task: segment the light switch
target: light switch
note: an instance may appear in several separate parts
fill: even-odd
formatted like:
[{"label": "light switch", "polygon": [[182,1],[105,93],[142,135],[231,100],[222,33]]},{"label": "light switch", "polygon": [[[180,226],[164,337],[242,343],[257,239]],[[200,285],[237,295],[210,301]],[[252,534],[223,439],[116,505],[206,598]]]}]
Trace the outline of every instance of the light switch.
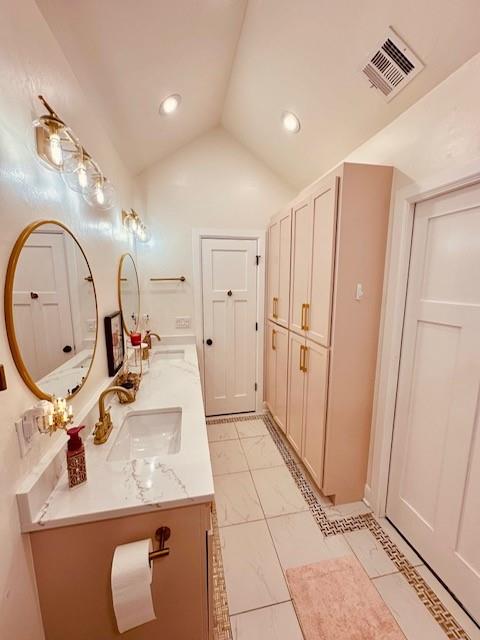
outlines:
[{"label": "light switch", "polygon": [[191,318],[189,317],[177,317],[176,320],[175,325],[176,329],[189,329],[191,326]]},{"label": "light switch", "polygon": [[361,283],[357,283],[356,288],[355,298],[357,301],[361,300],[364,296],[364,291],[363,284]]}]

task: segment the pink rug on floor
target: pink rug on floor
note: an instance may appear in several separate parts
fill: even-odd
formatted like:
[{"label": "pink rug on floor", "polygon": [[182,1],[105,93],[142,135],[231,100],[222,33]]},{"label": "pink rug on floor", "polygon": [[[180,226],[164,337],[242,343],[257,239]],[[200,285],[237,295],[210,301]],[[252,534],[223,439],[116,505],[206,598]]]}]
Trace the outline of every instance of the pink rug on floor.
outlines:
[{"label": "pink rug on floor", "polygon": [[390,612],[356,558],[349,556],[343,557],[287,570],[286,575],[295,608],[306,640],[405,640],[404,636]]}]

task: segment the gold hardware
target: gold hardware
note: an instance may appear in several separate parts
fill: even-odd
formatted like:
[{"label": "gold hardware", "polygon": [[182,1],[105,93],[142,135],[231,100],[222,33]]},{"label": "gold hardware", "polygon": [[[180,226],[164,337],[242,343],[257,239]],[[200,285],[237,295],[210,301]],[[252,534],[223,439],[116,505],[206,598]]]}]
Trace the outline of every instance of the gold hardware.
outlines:
[{"label": "gold hardware", "polygon": [[303,371],[302,360],[304,347],[302,344],[300,347],[300,352],[299,367],[300,371]]},{"label": "gold hardware", "polygon": [[[23,359],[16,335],[13,308],[13,293],[15,274],[22,250],[29,237],[42,225],[56,225],[69,234],[76,243],[88,266],[91,271],[87,258],[80,244],[68,227],[61,222],[50,219],[35,221],[27,226],[20,234],[14,246],[9,259],[6,276],[4,294],[4,306],[7,335],[11,352],[16,366],[22,379],[30,390],[40,399],[51,400],[53,396],[42,390],[31,375]],[[98,321],[94,350],[89,369],[82,382],[68,398],[74,397],[82,387],[89,374],[94,361],[98,339]],[[95,284],[92,277],[93,292],[96,310],[96,316],[98,319],[98,308]]]},{"label": "gold hardware", "polygon": [[301,329],[304,330],[305,328],[304,316],[305,304],[302,304],[301,313]]},{"label": "gold hardware", "polygon": [[134,271],[138,297],[138,303],[135,315],[136,321],[135,326],[132,331],[136,331],[138,327],[140,311],[140,293],[137,269],[136,268],[135,261],[133,257],[130,253],[126,253],[121,256],[118,272],[118,280],[117,285],[119,306],[122,313],[122,321],[124,330],[130,337],[131,333],[125,321],[126,314],[126,310],[122,304],[122,295],[121,282],[128,280],[122,276],[122,272],[125,261],[130,258],[133,264]]},{"label": "gold hardware", "polygon": [[170,551],[169,547],[165,547],[165,542],[170,538],[171,532],[170,527],[162,526],[156,530],[155,537],[159,542],[159,548],[149,553],[149,562],[151,563],[154,559],[168,555]]},{"label": "gold hardware", "polygon": [[308,317],[310,305],[307,302],[304,306],[305,310],[305,318],[303,330],[307,331],[309,330]]},{"label": "gold hardware", "polygon": [[278,318],[278,299],[277,297],[273,297],[273,305],[272,314],[274,318]]},{"label": "gold hardware", "polygon": [[98,445],[106,442],[111,432],[113,426],[109,409],[105,409],[105,405],[104,400],[106,396],[113,392],[117,392],[119,394],[123,394],[130,402],[133,398],[132,394],[127,390],[120,386],[111,386],[104,390],[99,397],[99,421],[96,423],[94,433],[94,444]]},{"label": "gold hardware", "polygon": [[150,278],[150,281],[154,282],[167,281],[176,281],[185,282],[186,280],[185,276],[181,276],[179,277],[175,277],[167,278],[169,277],[161,278]]},{"label": "gold hardware", "polygon": [[272,329],[272,350],[276,350],[276,342],[275,340],[276,330]]},{"label": "gold hardware", "polygon": [[305,374],[307,371],[306,361],[308,349],[305,345],[303,348],[303,353],[302,370]]},{"label": "gold hardware", "polygon": [[149,353],[152,347],[152,337],[154,337],[159,341],[161,341],[161,337],[156,333],[149,331],[147,331],[142,341],[142,342],[146,344],[147,346],[142,349],[142,359],[147,361],[149,357]]}]

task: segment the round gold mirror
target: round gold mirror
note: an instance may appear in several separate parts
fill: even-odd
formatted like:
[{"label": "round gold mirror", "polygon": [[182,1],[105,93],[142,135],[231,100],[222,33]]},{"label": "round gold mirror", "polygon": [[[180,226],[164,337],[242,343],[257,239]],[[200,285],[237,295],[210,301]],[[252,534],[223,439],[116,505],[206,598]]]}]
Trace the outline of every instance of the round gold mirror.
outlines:
[{"label": "round gold mirror", "polygon": [[128,253],[122,256],[120,262],[118,276],[118,287],[119,303],[122,315],[123,327],[127,334],[130,335],[138,330],[139,325],[140,305],[140,295],[138,275],[134,259],[132,255]]},{"label": "round gold mirror", "polygon": [[18,370],[26,384],[39,398],[49,399],[53,396],[71,398],[80,390],[89,374],[96,349],[98,320],[96,293],[92,274],[84,252],[72,232],[62,223],[51,220],[33,222],[19,236],[11,254],[7,271],[5,290],[5,311],[7,334],[12,354]]}]

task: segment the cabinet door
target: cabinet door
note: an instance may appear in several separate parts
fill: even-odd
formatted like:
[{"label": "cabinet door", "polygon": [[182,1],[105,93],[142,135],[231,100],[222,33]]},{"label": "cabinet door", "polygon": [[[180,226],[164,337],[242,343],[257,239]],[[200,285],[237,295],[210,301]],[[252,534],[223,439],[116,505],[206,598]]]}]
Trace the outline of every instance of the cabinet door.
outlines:
[{"label": "cabinet door", "polygon": [[275,411],[275,400],[276,378],[276,368],[275,333],[277,329],[276,325],[269,321],[267,324],[266,338],[265,363],[266,367],[265,388],[265,401],[270,412],[274,415]]},{"label": "cabinet door", "polygon": [[287,437],[299,456],[302,456],[303,427],[304,381],[305,383],[305,376],[302,366],[305,343],[304,338],[293,333],[289,333],[289,351],[288,402]]},{"label": "cabinet door", "polygon": [[303,201],[292,210],[292,240],[290,310],[290,329],[298,333],[304,334],[304,314],[305,306],[309,300],[309,286],[311,270],[312,246],[313,206],[311,198]]},{"label": "cabinet door", "polygon": [[288,365],[288,331],[284,328],[277,326],[275,329],[274,342],[276,359],[275,362],[275,392],[274,415],[277,423],[284,433],[286,432],[287,418],[287,387]]},{"label": "cabinet door", "polygon": [[278,298],[279,278],[280,223],[274,220],[269,227],[268,234],[268,257],[267,288],[268,292],[267,297],[267,315],[268,319],[276,321],[276,299]]},{"label": "cabinet door", "polygon": [[279,227],[279,248],[278,283],[276,309],[276,322],[281,325],[288,328],[289,320],[290,286],[291,258],[291,211],[289,210],[279,217],[278,225]]},{"label": "cabinet door", "polygon": [[336,232],[338,177],[333,176],[324,181],[313,197],[313,242],[310,280],[309,305],[306,314],[308,328],[307,337],[325,346],[329,346],[330,342],[331,311],[333,294]]},{"label": "cabinet door", "polygon": [[328,380],[328,373],[329,351],[323,347],[307,340],[306,345],[306,353],[304,358],[305,368],[304,430],[303,451],[303,462],[320,488],[323,482],[323,470],[326,412]]}]

